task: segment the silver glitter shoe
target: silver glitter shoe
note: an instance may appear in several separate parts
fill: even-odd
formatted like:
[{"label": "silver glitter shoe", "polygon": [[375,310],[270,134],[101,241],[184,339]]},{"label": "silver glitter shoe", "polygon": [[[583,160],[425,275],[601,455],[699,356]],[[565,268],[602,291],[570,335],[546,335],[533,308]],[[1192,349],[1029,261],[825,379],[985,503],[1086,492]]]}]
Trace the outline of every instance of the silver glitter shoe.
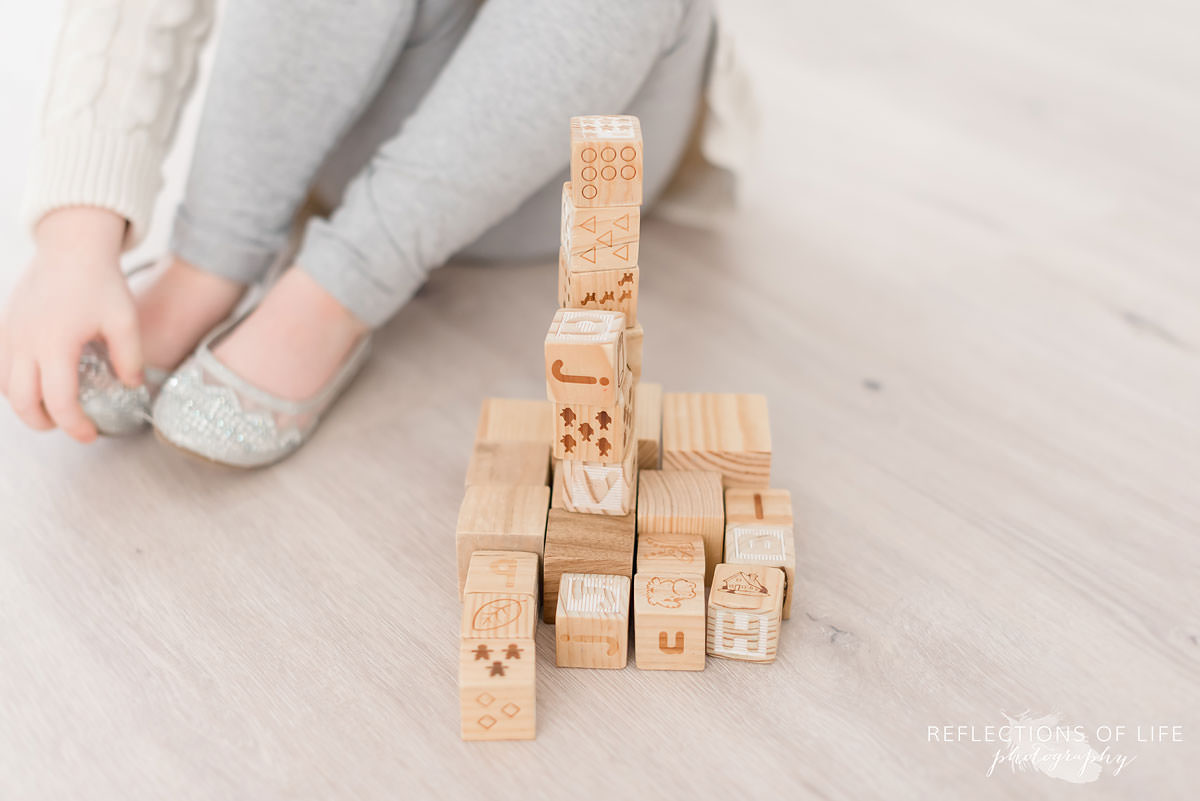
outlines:
[{"label": "silver glitter shoe", "polygon": [[144,384],[135,388],[126,387],[116,375],[111,365],[106,345],[101,340],[85,344],[78,364],[79,384],[78,397],[84,414],[93,422],[99,434],[109,436],[123,436],[137,433],[147,427],[151,419],[151,402],[169,376],[166,371],[151,367],[144,368]]},{"label": "silver glitter shoe", "polygon": [[153,407],[153,423],[158,437],[166,443],[191,454],[216,463],[241,468],[252,468],[270,465],[293,453],[313,434],[322,415],[357,374],[369,353],[370,337],[364,337],[351,353],[336,375],[312,398],[298,402],[283,399],[252,386],[217,359],[211,347],[240,322],[236,320],[215,330],[165,383]]},{"label": "silver glitter shoe", "polygon": [[[169,375],[166,371],[150,367],[144,368],[144,384],[136,388],[126,387],[116,375],[112,367],[107,347],[103,341],[97,340],[85,344],[78,365],[78,398],[84,414],[93,422],[99,434],[107,436],[122,436],[138,433],[148,426],[151,417],[150,408],[154,397]],[[156,262],[150,261],[138,265],[124,272],[126,280],[153,267]]]}]

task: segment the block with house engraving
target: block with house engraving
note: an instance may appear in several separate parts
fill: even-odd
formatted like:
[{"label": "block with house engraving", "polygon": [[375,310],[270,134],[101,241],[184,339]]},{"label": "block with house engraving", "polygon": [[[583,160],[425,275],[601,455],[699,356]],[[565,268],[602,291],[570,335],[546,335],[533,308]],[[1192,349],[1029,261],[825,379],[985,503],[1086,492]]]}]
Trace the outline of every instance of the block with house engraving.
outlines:
[{"label": "block with house engraving", "polygon": [[732,488],[725,490],[726,521],[725,528],[725,563],[779,567],[784,571],[785,579],[782,617],[788,620],[795,589],[795,553],[793,515],[790,492],[783,489],[753,489]]},{"label": "block with house engraving", "polygon": [[780,568],[721,564],[715,568],[708,605],[707,632],[707,653],[712,656],[744,661],[770,662],[775,660],[780,629],[784,576]]}]

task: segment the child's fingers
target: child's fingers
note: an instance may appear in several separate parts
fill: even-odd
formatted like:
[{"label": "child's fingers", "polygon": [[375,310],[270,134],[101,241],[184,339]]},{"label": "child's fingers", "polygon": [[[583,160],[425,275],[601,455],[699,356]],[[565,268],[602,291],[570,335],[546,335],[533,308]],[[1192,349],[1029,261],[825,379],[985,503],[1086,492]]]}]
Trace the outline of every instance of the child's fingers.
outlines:
[{"label": "child's fingers", "polygon": [[13,409],[23,422],[35,430],[44,431],[54,428],[53,422],[47,414],[42,404],[39,370],[36,362],[28,358],[15,358],[9,376],[8,396]]},{"label": "child's fingers", "polygon": [[78,399],[78,353],[76,352],[43,365],[41,370],[44,404],[50,416],[60,429],[82,443],[89,443],[96,439],[97,433],[95,426],[84,414]]},{"label": "child's fingers", "polygon": [[131,310],[115,317],[106,324],[101,332],[107,344],[110,360],[117,376],[127,387],[137,387],[143,383],[143,358],[139,331],[137,323],[136,313]]}]

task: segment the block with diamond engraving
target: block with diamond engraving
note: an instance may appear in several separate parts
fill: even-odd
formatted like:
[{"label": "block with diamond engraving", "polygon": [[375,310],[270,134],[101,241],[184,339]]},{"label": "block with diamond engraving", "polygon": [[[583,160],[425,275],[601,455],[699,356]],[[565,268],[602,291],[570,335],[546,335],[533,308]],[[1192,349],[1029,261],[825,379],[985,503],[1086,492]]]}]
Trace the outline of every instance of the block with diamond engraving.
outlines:
[{"label": "block with diamond engraving", "polygon": [[464,740],[505,740],[534,739],[536,727],[535,679],[536,649],[534,640],[500,638],[462,639],[460,645],[459,681],[461,718],[461,735]]}]

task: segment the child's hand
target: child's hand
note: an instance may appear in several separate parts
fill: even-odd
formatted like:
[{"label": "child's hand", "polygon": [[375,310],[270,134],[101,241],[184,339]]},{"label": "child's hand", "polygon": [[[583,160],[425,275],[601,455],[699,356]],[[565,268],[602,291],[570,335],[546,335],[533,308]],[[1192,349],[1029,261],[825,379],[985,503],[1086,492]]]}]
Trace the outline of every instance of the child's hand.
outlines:
[{"label": "child's hand", "polygon": [[59,209],[44,216],[35,229],[36,254],[17,285],[0,317],[0,390],[24,422],[38,431],[58,427],[80,442],[90,442],[98,435],[94,425],[83,413],[78,400],[78,361],[84,344],[99,337],[105,339],[116,375],[129,387],[142,383],[142,357],[135,304],[118,263],[126,225],[125,220],[113,212],[89,206]]}]

